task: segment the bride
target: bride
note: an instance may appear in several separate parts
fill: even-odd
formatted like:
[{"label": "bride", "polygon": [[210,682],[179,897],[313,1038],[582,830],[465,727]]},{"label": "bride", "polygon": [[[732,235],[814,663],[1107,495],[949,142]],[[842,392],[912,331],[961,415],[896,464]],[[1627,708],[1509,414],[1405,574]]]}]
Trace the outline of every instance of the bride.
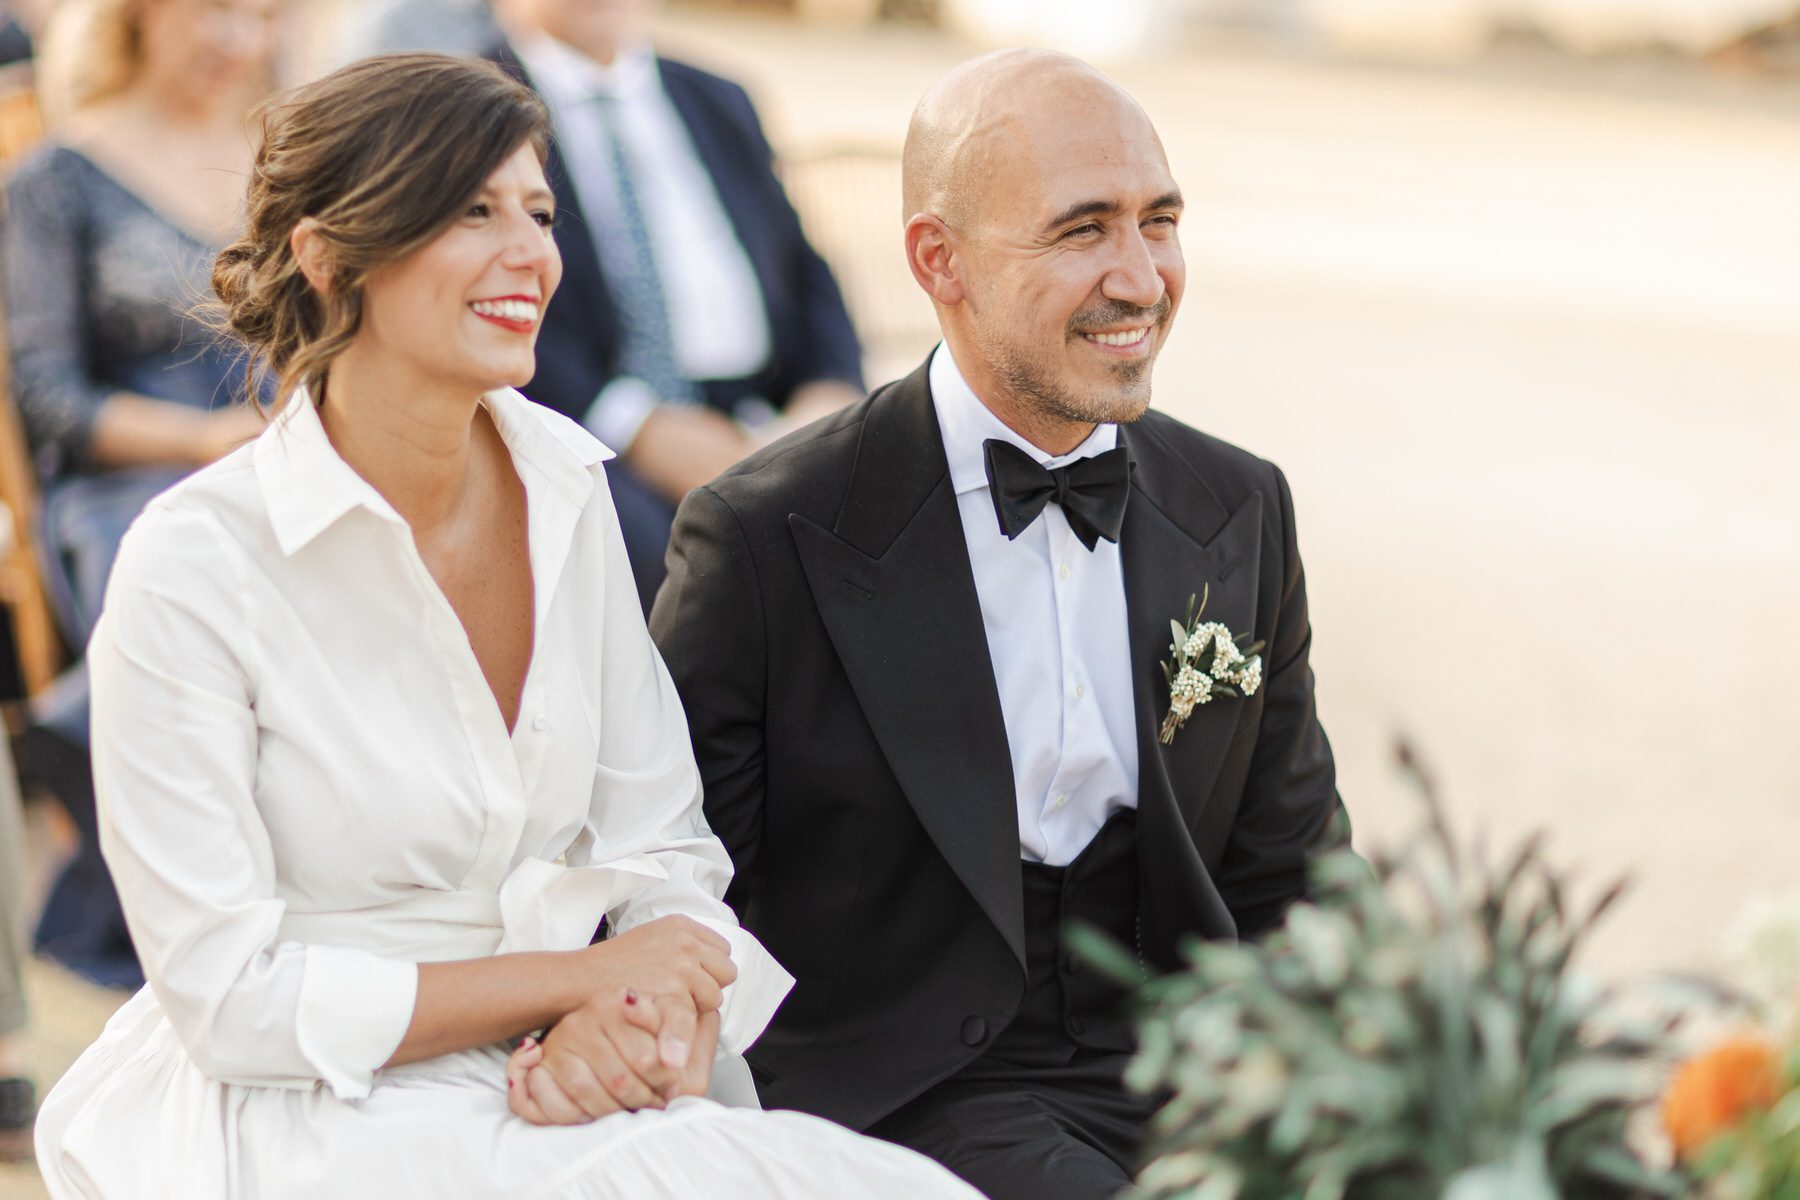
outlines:
[{"label": "bride", "polygon": [[38,1123],[38,1158],[53,1197],[257,1197],[975,1197],[927,1159],[799,1114],[726,1107],[704,1098],[711,1078],[762,1031],[792,981],[720,903],[731,865],[704,818],[681,705],[645,628],[601,466],[610,453],[578,427],[510,390],[533,374],[537,323],[561,275],[543,169],[548,121],[537,98],[490,66],[412,54],[361,61],[269,109],[247,196],[247,233],[214,264],[214,287],[228,322],[290,400],[261,438],[155,499],[125,539],[90,651],[102,841],[150,980],[48,1096]]}]

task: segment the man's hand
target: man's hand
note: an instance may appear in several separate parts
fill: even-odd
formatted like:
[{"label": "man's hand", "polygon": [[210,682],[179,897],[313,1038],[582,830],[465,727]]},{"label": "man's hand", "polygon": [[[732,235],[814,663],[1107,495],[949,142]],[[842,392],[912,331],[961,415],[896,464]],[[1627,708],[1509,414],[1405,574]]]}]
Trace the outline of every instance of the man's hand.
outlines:
[{"label": "man's hand", "polygon": [[768,444],[803,426],[837,411],[864,398],[864,393],[846,382],[835,380],[820,380],[802,385],[791,394],[785,407],[775,419],[756,427],[753,436],[758,447]]},{"label": "man's hand", "polygon": [[194,457],[197,465],[204,465],[224,456],[243,443],[260,435],[268,425],[263,415],[254,405],[239,404],[205,413],[202,417]]},{"label": "man's hand", "polygon": [[623,457],[626,464],[655,491],[676,504],[691,490],[710,482],[751,452],[753,443],[736,421],[715,410],[701,405],[663,405],[656,407],[644,421]]}]

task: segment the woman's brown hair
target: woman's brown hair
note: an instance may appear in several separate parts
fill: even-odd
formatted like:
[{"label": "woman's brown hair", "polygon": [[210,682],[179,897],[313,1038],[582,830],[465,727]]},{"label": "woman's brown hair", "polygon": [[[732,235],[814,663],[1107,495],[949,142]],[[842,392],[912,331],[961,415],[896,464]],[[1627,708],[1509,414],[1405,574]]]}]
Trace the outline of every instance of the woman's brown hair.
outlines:
[{"label": "woman's brown hair", "polygon": [[[261,143],[250,176],[244,234],[215,259],[211,282],[221,310],[218,323],[249,345],[253,358],[252,396],[272,377],[277,404],[304,386],[319,400],[330,364],[352,342],[361,324],[363,285],[372,270],[409,256],[455,220],[490,177],[520,146],[530,143],[543,163],[548,152],[549,118],[543,103],[528,88],[488,62],[435,54],[400,54],[363,59],[265,104],[260,111]],[[332,280],[324,293],[310,286],[290,248],[290,234],[303,221],[311,221],[327,248]]]}]

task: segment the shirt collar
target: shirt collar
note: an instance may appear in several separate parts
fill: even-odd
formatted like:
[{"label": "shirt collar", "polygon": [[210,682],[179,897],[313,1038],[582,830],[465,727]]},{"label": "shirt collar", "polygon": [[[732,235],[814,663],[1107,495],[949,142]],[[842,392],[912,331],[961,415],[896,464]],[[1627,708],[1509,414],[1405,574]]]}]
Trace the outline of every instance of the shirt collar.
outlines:
[{"label": "shirt collar", "polygon": [[[338,455],[308,394],[302,388],[259,438],[252,450],[259,486],[277,539],[284,554],[292,555],[354,509],[362,508],[389,522],[405,524],[394,508]],[[547,486],[579,509],[595,491],[595,467],[613,457],[613,453],[574,422],[536,406],[512,388],[487,393],[482,400],[512,456],[531,505],[537,503]]]},{"label": "shirt collar", "polygon": [[927,376],[946,453],[952,485],[957,495],[989,487],[984,442],[990,439],[1001,439],[1021,449],[1046,468],[1054,468],[1108,451],[1118,445],[1118,430],[1115,424],[1098,424],[1092,434],[1071,452],[1061,456],[1050,455],[1007,426],[977,397],[957,366],[947,344],[940,344],[933,355]]},{"label": "shirt collar", "polygon": [[600,94],[623,100],[638,98],[658,86],[656,59],[648,42],[639,42],[620,51],[611,64],[602,64],[542,31],[529,31],[512,38],[512,47],[537,89],[554,104],[578,103]]}]

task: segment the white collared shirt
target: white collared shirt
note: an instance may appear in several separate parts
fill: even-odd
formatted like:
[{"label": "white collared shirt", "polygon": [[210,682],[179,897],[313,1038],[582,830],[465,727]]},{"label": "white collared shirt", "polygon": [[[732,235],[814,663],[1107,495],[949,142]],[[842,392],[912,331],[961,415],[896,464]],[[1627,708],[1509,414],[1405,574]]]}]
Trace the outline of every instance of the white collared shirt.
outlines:
[{"label": "white collared shirt", "polygon": [[[559,149],[587,226],[616,220],[616,196],[606,130],[592,96],[611,94],[668,309],[676,366],[690,380],[742,378],[762,370],[772,353],[768,318],[759,281],[687,128],[664,91],[657,62],[647,45],[623,51],[611,65],[602,65],[546,35],[534,32],[516,37],[512,46],[551,112]],[[627,448],[656,398],[640,380],[616,381],[600,394],[584,423],[608,444]]]},{"label": "white collared shirt", "polygon": [[364,1097],[412,1018],[418,962],[586,946],[603,912],[618,932],[668,914],[686,914],[727,936],[739,973],[723,1007],[721,1044],[736,1052],[758,1036],[792,982],[721,902],[732,864],[706,823],[682,705],[647,633],[601,463],[612,454],[574,423],[505,389],[484,398],[526,492],[535,620],[533,650],[516,725],[509,732],[457,616],[423,564],[406,521],[336,454],[315,409],[301,397],[257,440],[154,498],[124,538],[88,655],[93,691],[93,749],[102,843],[151,986],[132,1010],[141,1021],[170,1025],[191,1058],[222,1081],[304,1089],[323,1081],[341,1099]]},{"label": "white collared shirt", "polygon": [[984,442],[992,437],[1008,441],[1049,469],[1110,450],[1118,444],[1118,427],[1104,424],[1070,454],[1053,458],[1005,425],[972,393],[946,345],[939,345],[929,367],[929,381],[971,562],[1011,753],[1023,859],[1060,867],[1074,860],[1115,810],[1136,807],[1138,770],[1136,718],[1130,684],[1127,614],[1119,546],[1101,538],[1090,552],[1071,529],[1060,507],[1053,503],[1014,541],[1000,530],[986,474]]}]

